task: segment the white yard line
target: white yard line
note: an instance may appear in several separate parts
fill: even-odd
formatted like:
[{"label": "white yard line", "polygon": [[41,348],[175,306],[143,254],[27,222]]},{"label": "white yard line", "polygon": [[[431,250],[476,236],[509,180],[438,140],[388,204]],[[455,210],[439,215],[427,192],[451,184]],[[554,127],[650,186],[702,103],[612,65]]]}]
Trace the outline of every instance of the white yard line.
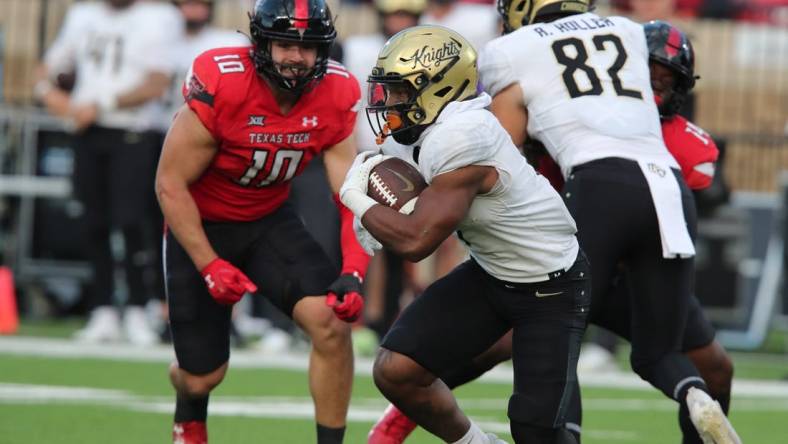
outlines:
[{"label": "white yard line", "polygon": [[[125,343],[91,344],[81,344],[69,339],[61,339],[5,336],[0,338],[0,354],[78,359],[103,359],[120,361],[169,362],[174,358],[172,347],[168,345],[159,345],[151,347],[136,347]],[[270,368],[306,370],[308,366],[308,356],[303,353],[288,353],[269,355],[257,350],[240,350],[234,349],[231,354],[231,366],[235,368]],[[640,390],[655,390],[630,371],[611,372],[579,375],[582,387],[614,388]],[[734,396],[788,399],[788,381],[776,381],[735,379],[733,387]],[[512,384],[512,373],[510,365],[503,365],[497,367],[483,376],[480,380],[490,383]],[[356,358],[356,374],[371,376],[373,360],[365,358]]]},{"label": "white yard line", "polygon": [[[143,412],[156,413],[171,416],[174,409],[174,402],[170,396],[139,396],[127,391],[79,387],[0,383],[0,404],[17,405],[98,405]],[[264,397],[212,396],[208,412],[213,416],[224,416],[308,420],[313,418],[314,411],[311,399],[307,397]],[[589,410],[610,411],[675,411],[675,403],[666,400],[620,399],[591,398],[584,401],[584,408]],[[379,398],[354,399],[348,414],[348,421],[356,423],[371,423],[377,420],[385,408],[386,402]],[[788,411],[788,400],[767,399],[744,399],[736,401],[736,411]],[[582,431],[584,436],[608,442],[621,441],[638,441],[638,432],[629,430],[605,430],[586,428]],[[504,412],[507,403],[500,399],[471,399],[460,402],[464,408],[479,411]],[[483,430],[505,435],[509,434],[509,424],[488,416],[474,415],[474,419]]]},{"label": "white yard line", "polygon": [[[147,396],[139,395],[123,390],[81,387],[11,383],[0,382],[0,404],[84,404],[124,406],[138,410],[166,413],[171,413],[174,407],[172,396],[167,395]],[[211,412],[220,415],[240,416],[291,417],[311,416],[313,414],[311,397],[257,396],[243,397],[218,395],[211,397]],[[590,398],[583,400],[583,407],[590,410],[607,411],[674,411],[677,405],[669,400],[651,400],[632,398]],[[360,398],[353,401],[351,408],[352,417],[359,421],[376,421],[387,404],[383,398]],[[788,411],[788,399],[761,399],[745,398],[736,400],[735,405],[737,411]],[[506,399],[489,398],[460,399],[461,406],[467,410],[504,412],[508,403]]]},{"label": "white yard line", "polygon": [[[164,414],[170,416],[174,408],[174,403],[158,397],[144,397],[117,390],[107,390],[78,387],[44,386],[21,384],[10,384],[0,383],[0,404],[79,404],[104,405],[131,410]],[[313,404],[309,398],[289,398],[285,401],[279,397],[270,398],[258,397],[245,401],[239,401],[237,397],[232,399],[216,396],[211,399],[209,410],[210,416],[225,416],[309,420],[314,416]],[[351,405],[348,415],[348,422],[372,423],[378,419],[385,407],[385,403],[378,399]],[[638,433],[630,431],[589,429],[584,431],[585,436],[612,441],[632,441],[637,439]],[[494,432],[503,436],[509,434],[509,424],[487,417],[476,416],[475,420],[483,430]]]}]

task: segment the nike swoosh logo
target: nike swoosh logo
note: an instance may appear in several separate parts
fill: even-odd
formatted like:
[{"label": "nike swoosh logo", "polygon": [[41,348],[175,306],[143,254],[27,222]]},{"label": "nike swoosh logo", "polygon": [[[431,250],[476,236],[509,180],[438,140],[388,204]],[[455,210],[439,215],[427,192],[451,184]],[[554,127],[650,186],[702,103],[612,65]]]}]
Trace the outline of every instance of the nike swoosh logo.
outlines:
[{"label": "nike swoosh logo", "polygon": [[385,168],[389,171],[396,176],[406,184],[406,187],[401,191],[406,192],[414,191],[415,190],[415,186],[412,181],[407,178],[401,174],[395,171],[388,168]]},{"label": "nike swoosh logo", "polygon": [[541,298],[541,297],[545,297],[561,295],[564,292],[546,293],[541,293],[537,290],[535,294],[535,296]]}]

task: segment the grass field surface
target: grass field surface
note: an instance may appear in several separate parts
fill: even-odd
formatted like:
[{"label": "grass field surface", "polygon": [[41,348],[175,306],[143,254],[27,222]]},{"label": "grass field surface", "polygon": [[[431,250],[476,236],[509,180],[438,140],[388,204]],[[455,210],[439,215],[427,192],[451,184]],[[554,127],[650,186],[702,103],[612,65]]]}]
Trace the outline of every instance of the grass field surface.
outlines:
[{"label": "grass field surface", "polygon": [[[53,443],[165,443],[170,441],[173,395],[167,379],[167,363],[171,357],[171,350],[165,346],[142,350],[123,345],[90,347],[77,346],[69,341],[16,338],[0,338],[0,444]],[[224,382],[211,396],[209,427],[211,441],[215,443],[312,443],[315,435],[311,403],[306,383],[305,356],[259,357],[252,351],[240,351],[233,354],[233,366]],[[623,372],[599,378],[582,378],[584,410],[583,437],[586,444],[618,443],[659,444],[680,442],[675,404],[627,373]],[[788,383],[777,381],[753,381],[740,379],[735,381],[732,420],[746,444],[788,442]],[[509,440],[506,406],[511,385],[506,367],[457,391],[461,405],[483,428]],[[364,443],[368,429],[387,405],[369,377],[370,360],[359,360],[348,424],[346,443]],[[785,360],[771,357],[758,365],[748,362],[754,373],[777,374],[779,366],[786,371]],[[407,443],[431,443],[440,441],[418,429]]]}]

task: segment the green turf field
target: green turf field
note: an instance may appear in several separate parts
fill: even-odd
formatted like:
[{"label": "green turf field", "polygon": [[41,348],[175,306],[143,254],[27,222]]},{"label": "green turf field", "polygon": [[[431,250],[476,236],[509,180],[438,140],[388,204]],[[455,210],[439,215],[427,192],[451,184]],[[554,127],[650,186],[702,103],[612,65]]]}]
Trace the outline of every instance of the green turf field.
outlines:
[{"label": "green turf field", "polygon": [[[166,374],[167,362],[138,362],[114,359],[34,357],[0,352],[0,444],[55,443],[169,443],[173,402]],[[211,397],[210,437],[213,443],[314,443],[314,427],[304,371],[263,368],[233,368],[221,387]],[[653,391],[593,387],[583,389],[584,409],[584,444],[616,443],[649,444],[679,443],[674,404]],[[788,442],[788,398],[769,396],[734,396],[732,420],[746,444]],[[461,404],[484,429],[497,432],[503,439],[509,439],[505,410],[510,385],[505,383],[478,382],[458,391]],[[368,376],[358,376],[355,383],[346,443],[363,443],[373,421],[386,405]],[[422,431],[417,431],[408,442],[427,443],[439,441]]]},{"label": "green turf field", "polygon": [[[0,337],[0,444],[31,443],[164,443],[170,440],[173,395],[167,379],[167,356],[172,350],[161,346],[152,358],[140,358],[144,353],[123,345],[116,346],[121,356],[100,358],[73,356],[81,348],[59,338],[52,352],[38,352],[38,356],[5,350]],[[210,436],[213,443],[314,443],[314,427],[305,370],[273,369],[266,365],[253,364],[251,368],[232,368],[224,382],[211,398]],[[623,373],[620,382],[614,377],[610,383],[587,384],[584,388],[584,444],[609,443],[678,443],[680,439],[676,421],[675,405],[653,390],[634,389],[624,380],[632,376]],[[746,444],[788,442],[788,357],[780,352],[788,342],[784,335],[772,339],[771,354],[733,353],[738,382],[744,385],[756,380],[777,382],[776,389],[767,386],[734,390],[732,421]],[[510,440],[505,412],[510,382],[478,382],[458,390],[461,405],[484,429]],[[367,375],[356,378],[348,425],[347,443],[364,443],[367,432],[386,404]],[[65,338],[80,326],[80,322],[37,323],[25,322],[20,332],[24,337]],[[418,429],[408,443],[431,443],[439,440]],[[626,368],[627,347],[623,346],[619,354],[621,367]],[[67,344],[72,348],[59,354],[58,344]],[[23,348],[36,349],[35,344]]]}]

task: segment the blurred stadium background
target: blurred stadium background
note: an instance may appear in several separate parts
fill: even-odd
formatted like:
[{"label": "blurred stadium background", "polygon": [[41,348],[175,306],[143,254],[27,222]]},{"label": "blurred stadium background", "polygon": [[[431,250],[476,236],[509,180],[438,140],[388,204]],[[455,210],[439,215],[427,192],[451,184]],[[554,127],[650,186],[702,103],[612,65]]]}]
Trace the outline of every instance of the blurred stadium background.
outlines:
[{"label": "blurred stadium background", "polygon": [[[173,355],[169,345],[140,349],[122,345],[76,345],[68,337],[83,324],[81,299],[92,278],[81,254],[79,210],[71,198],[72,139],[62,122],[45,114],[33,100],[34,67],[56,34],[68,8],[76,0],[0,0],[0,266],[11,274],[0,272],[0,318],[9,318],[9,296],[15,300],[21,320],[19,327],[0,337],[0,443],[164,442],[169,439],[172,398],[165,367]],[[696,73],[701,76],[690,111],[696,123],[714,136],[724,155],[714,186],[697,196],[702,216],[699,227],[697,293],[719,331],[718,339],[732,351],[736,370],[731,417],[746,444],[788,442],[788,286],[785,242],[788,226],[788,0],[696,0],[708,8],[675,22],[692,37],[697,56]],[[306,443],[312,439],[311,407],[305,383],[304,348],[273,355],[238,345],[227,381],[211,399],[211,436],[217,442]],[[583,375],[585,443],[662,443],[679,441],[673,405],[628,372],[626,346],[618,352],[617,370]],[[504,410],[511,379],[506,365],[460,392],[462,405],[480,422],[505,437],[509,433]],[[369,377],[372,362],[362,356],[359,360],[347,442],[364,442],[366,433],[386,404]],[[340,37],[377,31],[376,14],[368,3],[333,1]],[[214,23],[224,28],[246,31],[251,0],[217,0]],[[603,13],[625,2],[599,0]],[[428,434],[419,431],[411,442],[432,442]]]}]

